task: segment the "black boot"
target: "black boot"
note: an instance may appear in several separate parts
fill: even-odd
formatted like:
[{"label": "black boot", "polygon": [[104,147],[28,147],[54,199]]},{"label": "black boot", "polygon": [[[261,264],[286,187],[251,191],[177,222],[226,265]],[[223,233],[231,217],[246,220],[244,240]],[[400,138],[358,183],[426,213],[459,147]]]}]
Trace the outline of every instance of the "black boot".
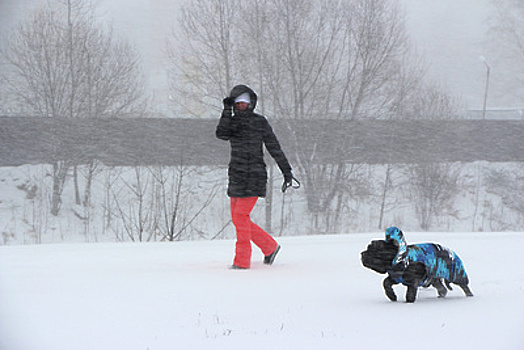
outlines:
[{"label": "black boot", "polygon": [[281,247],[282,246],[278,245],[274,252],[267,256],[265,256],[264,260],[264,264],[271,265],[272,265]]}]

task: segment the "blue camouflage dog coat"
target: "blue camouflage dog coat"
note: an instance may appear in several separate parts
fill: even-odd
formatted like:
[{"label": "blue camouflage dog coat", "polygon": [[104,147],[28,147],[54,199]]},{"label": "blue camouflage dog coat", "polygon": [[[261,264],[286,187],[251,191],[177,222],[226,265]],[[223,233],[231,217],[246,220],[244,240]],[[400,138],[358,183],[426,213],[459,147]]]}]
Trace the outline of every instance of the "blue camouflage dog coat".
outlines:
[{"label": "blue camouflage dog coat", "polygon": [[465,285],[469,284],[469,280],[463,264],[461,260],[457,254],[451,250],[436,243],[426,243],[407,245],[406,240],[402,231],[396,227],[389,227],[385,233],[385,241],[393,240],[398,246],[398,252],[393,260],[392,267],[388,272],[395,282],[405,284],[401,273],[412,263],[419,262],[425,264],[426,275],[419,286],[427,286],[431,283],[432,279],[442,279],[460,285]]}]

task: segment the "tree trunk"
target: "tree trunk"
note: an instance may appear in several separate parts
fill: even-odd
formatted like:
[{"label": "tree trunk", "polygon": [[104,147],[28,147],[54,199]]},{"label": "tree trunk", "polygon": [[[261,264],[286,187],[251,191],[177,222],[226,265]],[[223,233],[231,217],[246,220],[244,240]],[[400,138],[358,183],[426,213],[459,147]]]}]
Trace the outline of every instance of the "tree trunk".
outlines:
[{"label": "tree trunk", "polygon": [[385,205],[387,196],[387,192],[389,188],[390,176],[391,165],[389,164],[388,163],[386,171],[386,175],[384,183],[384,187],[382,195],[381,205],[379,218],[378,227],[380,229],[382,228],[383,224],[385,208]]},{"label": "tree trunk", "polygon": [[62,201],[61,196],[67,175],[68,167],[64,162],[55,162],[53,165],[53,188],[51,208],[51,214],[55,216],[59,214],[61,207]]}]

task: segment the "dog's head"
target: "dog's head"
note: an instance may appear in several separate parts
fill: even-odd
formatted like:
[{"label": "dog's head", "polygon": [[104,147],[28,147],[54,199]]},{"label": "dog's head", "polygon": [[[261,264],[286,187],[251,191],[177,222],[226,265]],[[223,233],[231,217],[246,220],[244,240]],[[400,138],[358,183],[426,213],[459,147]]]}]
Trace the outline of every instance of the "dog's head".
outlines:
[{"label": "dog's head", "polygon": [[387,273],[390,269],[393,261],[398,252],[398,245],[391,240],[387,241],[381,240],[373,240],[367,247],[365,251],[361,252],[361,259],[363,266],[364,266],[377,272],[383,274]]}]

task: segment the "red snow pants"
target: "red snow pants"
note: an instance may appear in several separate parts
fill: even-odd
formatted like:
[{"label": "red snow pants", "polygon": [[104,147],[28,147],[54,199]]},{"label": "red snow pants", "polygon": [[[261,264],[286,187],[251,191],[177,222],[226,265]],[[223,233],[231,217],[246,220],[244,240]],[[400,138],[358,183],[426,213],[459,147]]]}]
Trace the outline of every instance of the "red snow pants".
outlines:
[{"label": "red snow pants", "polygon": [[275,251],[278,245],[276,241],[265,231],[250,220],[250,214],[259,197],[249,197],[245,198],[231,197],[231,206],[232,220],[236,230],[237,237],[234,264],[239,267],[246,268],[250,267],[252,249],[251,245],[251,241],[260,248],[265,257]]}]

